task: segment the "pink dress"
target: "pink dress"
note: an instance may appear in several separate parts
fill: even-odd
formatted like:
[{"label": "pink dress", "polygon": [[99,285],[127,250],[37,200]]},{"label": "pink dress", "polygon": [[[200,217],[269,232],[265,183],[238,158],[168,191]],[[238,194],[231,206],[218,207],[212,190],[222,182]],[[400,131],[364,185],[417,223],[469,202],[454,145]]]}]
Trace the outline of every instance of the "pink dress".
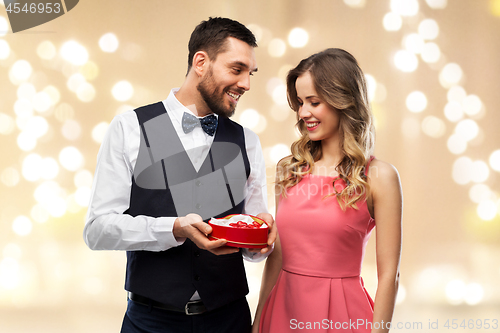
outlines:
[{"label": "pink dress", "polygon": [[[260,333],[277,333],[298,331],[311,332],[370,332],[373,313],[373,301],[364,287],[360,273],[366,245],[376,222],[370,216],[366,202],[358,203],[359,210],[349,208],[343,212],[334,196],[323,199],[325,195],[333,192],[332,177],[307,175],[295,186],[288,189],[286,198],[281,197],[276,218],[282,249],[282,268],[278,280],[264,306],[260,324]],[[339,180],[334,183],[338,190],[345,187],[345,183]]]}]

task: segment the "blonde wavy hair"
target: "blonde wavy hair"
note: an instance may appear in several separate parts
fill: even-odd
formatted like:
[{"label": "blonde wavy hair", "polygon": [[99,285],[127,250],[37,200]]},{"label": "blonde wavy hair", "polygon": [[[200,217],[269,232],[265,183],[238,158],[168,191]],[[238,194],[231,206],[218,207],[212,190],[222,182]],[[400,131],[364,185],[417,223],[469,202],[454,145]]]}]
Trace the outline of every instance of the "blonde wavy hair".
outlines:
[{"label": "blonde wavy hair", "polygon": [[340,179],[345,180],[346,186],[340,193],[333,187],[335,192],[327,196],[335,195],[341,208],[345,210],[349,208],[359,209],[356,203],[364,201],[370,188],[365,173],[365,169],[374,148],[374,133],[373,118],[368,100],[366,84],[364,75],[356,60],[351,54],[344,50],[336,48],[331,48],[315,54],[303,60],[287,74],[287,96],[290,107],[296,112],[297,120],[296,126],[302,136],[291,145],[291,155],[284,158],[278,163],[276,185],[278,193],[286,197],[286,190],[295,185],[307,174],[311,173],[315,162],[322,158],[321,141],[311,141],[305,124],[298,115],[299,105],[296,89],[296,79],[308,71],[311,75],[315,89],[319,98],[333,109],[338,110],[340,117],[339,127],[341,140],[342,159],[336,167],[339,176],[333,180],[333,184]]}]

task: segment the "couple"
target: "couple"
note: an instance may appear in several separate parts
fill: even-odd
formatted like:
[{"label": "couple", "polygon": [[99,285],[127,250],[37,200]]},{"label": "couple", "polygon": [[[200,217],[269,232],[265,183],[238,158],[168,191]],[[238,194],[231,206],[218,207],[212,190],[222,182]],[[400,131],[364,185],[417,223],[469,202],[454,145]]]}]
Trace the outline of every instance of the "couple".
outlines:
[{"label": "couple", "polygon": [[[292,154],[278,163],[276,184],[277,206],[276,224],[267,210],[265,164],[259,140],[255,133],[230,120],[240,97],[250,89],[250,76],[258,70],[254,50],[257,45],[254,35],[240,22],[224,18],[212,18],[197,25],[190,38],[187,75],[181,87],[172,90],[166,100],[121,114],[113,120],[99,152],[91,199],[84,230],[85,243],[93,250],[127,250],[126,287],[129,298],[121,332],[209,332],[224,333],[269,332],[278,333],[298,329],[330,331],[345,327],[345,321],[386,322],[391,320],[397,290],[401,234],[401,195],[398,174],[392,166],[371,157],[373,146],[373,127],[363,74],[352,56],[341,49],[329,49],[305,59],[289,73],[287,80],[289,103],[297,115],[301,138],[292,145]],[[212,228],[205,222],[212,217],[219,218],[231,214],[251,214],[261,218],[269,224],[268,246],[260,250],[239,249],[227,246],[224,239],[212,241],[207,238]],[[365,245],[377,219],[377,259],[379,279],[375,305],[363,287],[359,274]],[[249,292],[242,258],[255,262],[267,259],[254,326],[245,295]],[[350,326],[353,332],[369,332],[371,328]],[[321,189],[313,193],[303,192],[312,184]]]}]

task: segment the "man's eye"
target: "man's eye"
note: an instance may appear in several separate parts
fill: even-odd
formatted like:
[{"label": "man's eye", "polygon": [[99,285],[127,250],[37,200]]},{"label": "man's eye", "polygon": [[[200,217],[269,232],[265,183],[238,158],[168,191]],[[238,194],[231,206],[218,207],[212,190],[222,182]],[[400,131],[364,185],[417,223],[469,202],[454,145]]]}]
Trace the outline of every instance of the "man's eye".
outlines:
[{"label": "man's eye", "polygon": [[237,68],[233,69],[233,72],[236,74],[240,74],[241,72],[241,70],[239,69],[235,69]]}]

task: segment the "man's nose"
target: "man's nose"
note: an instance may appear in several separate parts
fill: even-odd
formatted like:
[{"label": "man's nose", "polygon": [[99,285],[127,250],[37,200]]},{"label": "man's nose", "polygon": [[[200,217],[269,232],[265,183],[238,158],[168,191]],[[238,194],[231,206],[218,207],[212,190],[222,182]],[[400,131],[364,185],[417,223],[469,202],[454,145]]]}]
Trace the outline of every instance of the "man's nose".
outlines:
[{"label": "man's nose", "polygon": [[243,75],[239,81],[238,82],[238,87],[246,91],[248,91],[250,88],[250,76],[248,73],[247,75]]}]

